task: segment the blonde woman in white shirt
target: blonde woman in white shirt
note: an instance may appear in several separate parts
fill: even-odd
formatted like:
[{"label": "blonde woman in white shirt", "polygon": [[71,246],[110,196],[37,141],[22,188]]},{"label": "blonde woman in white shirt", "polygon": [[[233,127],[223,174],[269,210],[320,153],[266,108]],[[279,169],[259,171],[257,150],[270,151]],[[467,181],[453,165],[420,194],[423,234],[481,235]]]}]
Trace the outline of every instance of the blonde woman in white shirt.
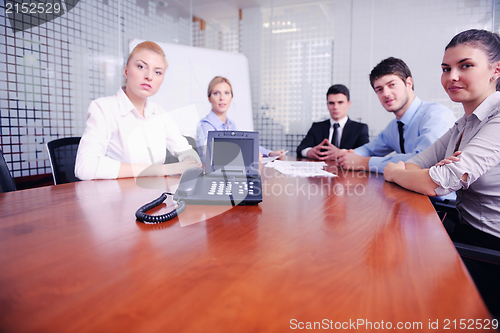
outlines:
[{"label": "blonde woman in white shirt", "polygon": [[[154,42],[147,41],[137,45],[131,53],[124,68],[124,75],[126,79],[126,85],[118,90],[116,95],[97,99],[92,102],[88,110],[86,128],[82,136],[77,155],[75,169],[75,175],[82,180],[101,179],[111,179],[142,176],[162,176],[180,174],[187,168],[200,165],[199,157],[179,131],[174,121],[159,105],[148,101],[148,97],[152,96],[157,92],[163,81],[167,63],[162,49]],[[179,163],[164,164],[167,149],[175,156],[179,158]]]}]

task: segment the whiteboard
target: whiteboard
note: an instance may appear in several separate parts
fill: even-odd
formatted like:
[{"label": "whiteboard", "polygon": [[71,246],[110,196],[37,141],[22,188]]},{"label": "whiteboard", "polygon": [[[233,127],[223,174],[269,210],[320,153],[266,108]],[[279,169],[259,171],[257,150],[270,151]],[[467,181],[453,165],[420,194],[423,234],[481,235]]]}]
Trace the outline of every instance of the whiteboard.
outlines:
[{"label": "whiteboard", "polygon": [[[234,96],[227,115],[236,125],[239,130],[253,131],[253,120],[248,62],[247,58],[242,54],[174,44],[156,42],[163,50],[166,56],[168,67],[162,85],[157,93],[150,100],[157,103],[170,113],[175,120],[182,134],[195,138],[198,121],[211,111],[211,106],[207,96],[208,85],[215,76],[224,76],[231,82]],[[144,40],[135,39],[129,43],[130,53],[135,46]]]}]

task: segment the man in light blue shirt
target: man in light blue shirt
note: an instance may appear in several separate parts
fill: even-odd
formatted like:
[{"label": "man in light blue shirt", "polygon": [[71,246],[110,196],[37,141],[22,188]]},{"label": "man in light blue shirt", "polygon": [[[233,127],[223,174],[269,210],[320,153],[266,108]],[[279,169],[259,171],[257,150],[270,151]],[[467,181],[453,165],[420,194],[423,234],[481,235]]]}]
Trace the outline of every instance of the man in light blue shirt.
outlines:
[{"label": "man in light blue shirt", "polygon": [[[354,150],[342,150],[338,152],[337,163],[345,169],[362,170],[382,173],[386,165],[390,162],[406,161],[428,147],[445,133],[454,123],[456,119],[452,111],[448,108],[440,104],[422,101],[414,94],[413,80],[409,68],[402,60],[391,57],[379,63],[370,74],[370,82],[382,105],[389,112],[394,113],[395,117],[376,139]],[[387,155],[393,152],[396,154]]]}]

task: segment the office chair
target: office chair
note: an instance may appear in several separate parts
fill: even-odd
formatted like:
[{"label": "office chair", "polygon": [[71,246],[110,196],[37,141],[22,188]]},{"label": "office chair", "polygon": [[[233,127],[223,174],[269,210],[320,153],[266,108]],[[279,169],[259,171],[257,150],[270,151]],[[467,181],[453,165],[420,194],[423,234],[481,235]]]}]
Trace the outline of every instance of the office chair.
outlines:
[{"label": "office chair", "polygon": [[[168,149],[167,148],[166,156],[164,164],[175,163],[179,162],[178,158],[172,155]],[[187,140],[189,144],[198,154],[197,149],[196,141],[192,137],[188,136],[184,136]]]},{"label": "office chair", "polygon": [[69,138],[64,138],[53,140],[47,143],[47,149],[48,151],[55,185],[80,181],[74,174],[75,161],[79,143],[81,138],[79,137],[67,137]]},{"label": "office chair", "polygon": [[16,191],[16,187],[13,179],[8,168],[5,160],[3,154],[3,152],[0,148],[0,193],[10,192],[12,191]]},{"label": "office chair", "polygon": [[[461,257],[466,257],[471,259],[483,261],[488,262],[494,264],[500,265],[500,251],[490,249],[467,244],[457,242],[453,242],[455,247],[457,251]],[[458,215],[458,212],[455,206],[455,200],[446,200],[444,201],[433,202],[434,208],[443,222],[447,214]]]},{"label": "office chair", "polygon": [[453,242],[457,251],[461,257],[465,257],[490,263],[500,265],[500,251],[498,251],[486,248],[455,242]]}]

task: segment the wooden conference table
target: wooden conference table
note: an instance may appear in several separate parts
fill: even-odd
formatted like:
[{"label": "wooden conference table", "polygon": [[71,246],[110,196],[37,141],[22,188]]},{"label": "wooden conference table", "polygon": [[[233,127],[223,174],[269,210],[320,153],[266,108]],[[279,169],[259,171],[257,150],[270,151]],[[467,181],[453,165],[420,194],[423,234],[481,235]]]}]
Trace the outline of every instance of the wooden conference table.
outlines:
[{"label": "wooden conference table", "polygon": [[[264,202],[252,207],[190,206],[177,219],[158,225],[145,225],[134,220],[136,209],[179,181],[176,177],[143,179],[138,183],[133,179],[89,181],[0,194],[0,332],[282,332],[311,327],[355,329],[365,331],[404,327],[408,331],[430,331],[429,326],[458,331],[460,319],[486,323],[490,316],[473,283],[427,198],[386,182],[375,174],[339,171],[339,178],[306,178],[286,177],[269,168],[261,170],[264,184]],[[171,210],[165,205],[155,213]]]}]

